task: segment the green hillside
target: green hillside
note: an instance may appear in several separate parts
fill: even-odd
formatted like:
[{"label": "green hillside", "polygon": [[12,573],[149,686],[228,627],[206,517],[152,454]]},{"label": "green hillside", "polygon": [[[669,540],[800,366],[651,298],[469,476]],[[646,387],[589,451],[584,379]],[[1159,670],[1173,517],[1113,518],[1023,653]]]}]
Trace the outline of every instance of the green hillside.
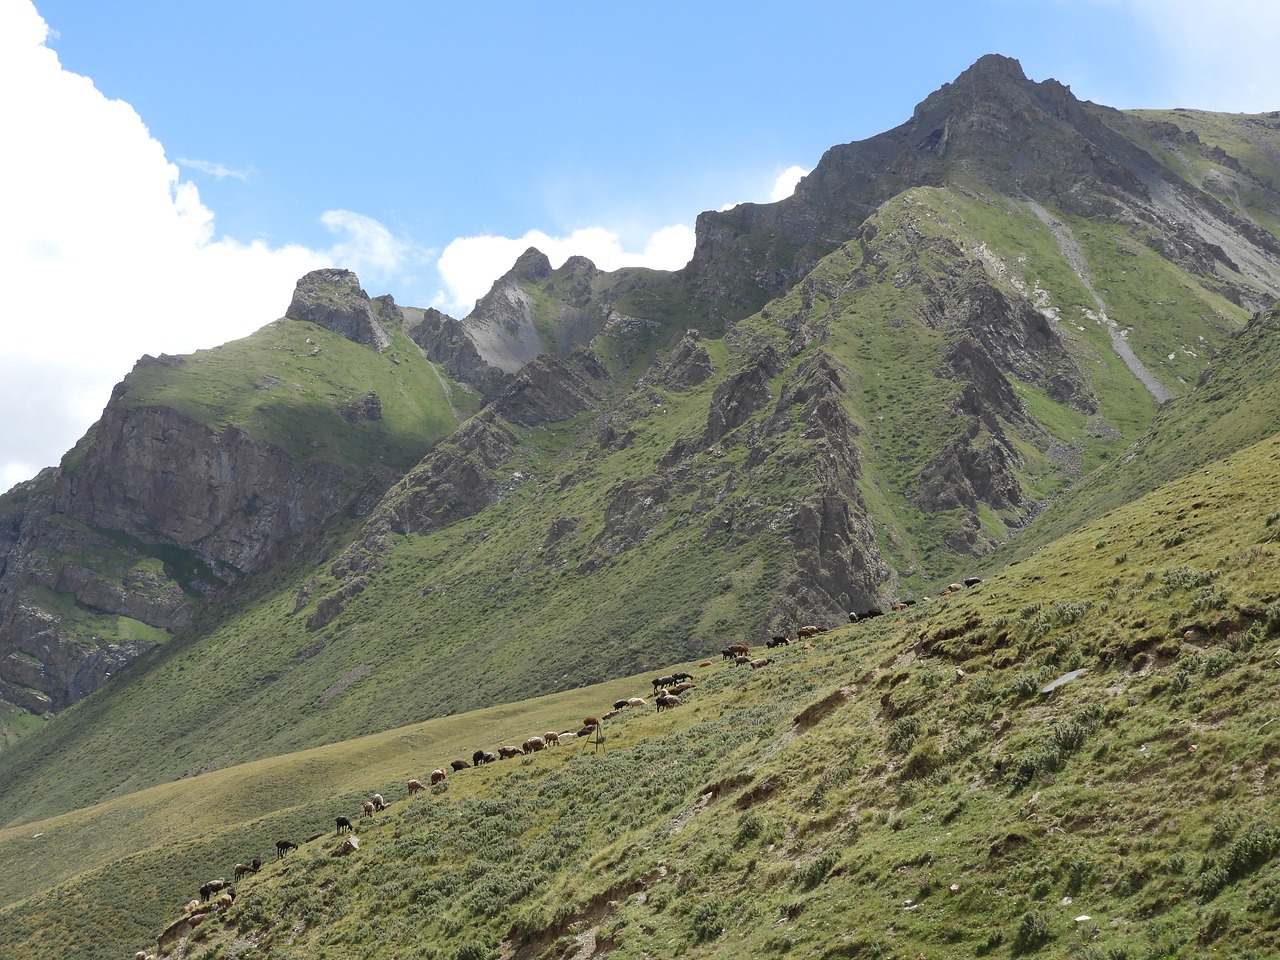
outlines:
[{"label": "green hillside", "polygon": [[[292,755],[203,774],[0,833],[0,954],[18,960],[59,955],[118,957],[147,946],[203,882],[258,854],[267,866],[241,881],[234,907],[197,927],[185,957],[826,957],[1270,957],[1280,930],[1280,840],[1273,786],[1280,754],[1274,661],[1280,636],[1279,440],[1273,437],[1112,512],[972,588],[774,651],[763,670],[719,660],[701,668],[684,704],[664,712],[630,707],[604,725],[604,744],[577,743],[451,775],[424,795],[406,798],[404,783],[454,759],[551,729],[568,730],[622,696],[650,696],[652,673],[521,704],[464,714]],[[377,790],[393,802],[386,812],[359,824],[360,850],[340,858],[331,824]],[[274,839],[325,834],[277,863]]]}]

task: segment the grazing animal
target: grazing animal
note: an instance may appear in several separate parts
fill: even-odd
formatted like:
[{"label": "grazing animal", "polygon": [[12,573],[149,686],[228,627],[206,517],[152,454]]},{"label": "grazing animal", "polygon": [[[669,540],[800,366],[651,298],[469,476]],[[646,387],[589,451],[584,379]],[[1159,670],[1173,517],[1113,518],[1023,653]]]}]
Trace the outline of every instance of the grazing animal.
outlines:
[{"label": "grazing animal", "polygon": [[417,791],[426,790],[424,785],[419,779],[410,779],[407,785],[408,789],[408,793],[410,796]]},{"label": "grazing animal", "polygon": [[722,660],[731,660],[737,655],[728,648],[724,648],[721,652]]},{"label": "grazing animal", "polygon": [[745,643],[731,644],[726,649],[730,652],[732,656],[743,655],[748,654],[750,649],[749,645]]},{"label": "grazing animal", "polygon": [[487,751],[483,753],[483,762],[486,764],[494,762],[498,760],[498,756],[492,752]]},{"label": "grazing animal", "polygon": [[656,678],[652,681],[655,693],[659,688],[672,685],[675,681],[673,677],[669,676],[664,676]]},{"label": "grazing animal", "polygon": [[380,812],[385,809],[387,805],[380,793],[375,793],[371,799],[371,801],[374,805],[376,810]]},{"label": "grazing animal", "polygon": [[200,887],[201,900],[204,901],[211,899],[213,893],[220,891],[229,886],[228,882],[224,879],[220,878],[219,879],[208,881]]},{"label": "grazing animal", "polygon": [[710,667],[712,665],[712,661],[708,660],[704,660],[699,663],[700,668]]},{"label": "grazing animal", "polygon": [[219,898],[217,902],[217,907],[220,911],[224,912],[230,908],[234,902],[235,898],[235,892],[234,888],[228,888]]},{"label": "grazing animal", "polygon": [[576,732],[576,737],[580,738],[589,739],[596,735],[599,730],[598,724],[591,726],[585,726]]},{"label": "grazing animal", "polygon": [[621,714],[621,709],[614,709],[602,715],[601,720],[610,720],[615,718]]},{"label": "grazing animal", "polygon": [[469,765],[466,760],[459,759],[451,762],[450,766],[455,772],[467,769]]},{"label": "grazing animal", "polygon": [[371,817],[374,815],[375,809],[375,804],[371,801],[365,801],[362,805],[363,812],[366,816]]},{"label": "grazing animal", "polygon": [[670,689],[669,694],[677,696],[695,687],[695,684],[690,681],[682,681]]},{"label": "grazing animal", "polygon": [[682,702],[678,696],[670,695],[659,697],[656,701],[656,707],[658,712],[681,705]]},{"label": "grazing animal", "polygon": [[766,644],[767,648],[771,649],[790,644],[790,639],[784,636],[773,636]]},{"label": "grazing animal", "polygon": [[502,759],[506,759],[521,755],[522,753],[521,748],[511,745],[506,745],[498,747],[498,756]]},{"label": "grazing animal", "polygon": [[640,697],[633,697],[628,700],[628,704],[633,707],[646,706],[646,701]]},{"label": "grazing animal", "polygon": [[339,832],[345,828],[350,833],[356,831],[351,820],[345,816],[338,816],[335,821],[336,825],[335,833]]},{"label": "grazing animal", "polygon": [[587,717],[582,720],[582,727],[592,727],[600,725],[600,720],[595,717]]},{"label": "grazing animal", "polygon": [[672,679],[678,683],[684,681],[692,681],[696,678],[691,674],[684,672],[677,672],[672,674]]},{"label": "grazing animal", "polygon": [[201,905],[201,901],[197,899],[192,899],[187,903],[183,909],[183,912],[188,914],[198,910]]},{"label": "grazing animal", "polygon": [[485,762],[485,751],[478,749],[472,754],[472,762],[474,766],[479,766]]},{"label": "grazing animal", "polygon": [[249,864],[239,863],[235,864],[234,871],[234,877],[237,882],[246,874],[259,872],[261,864],[261,860],[255,857],[253,861]]},{"label": "grazing animal", "polygon": [[797,636],[802,639],[807,639],[825,632],[824,629],[815,625],[807,625],[800,627],[797,631]]},{"label": "grazing animal", "polygon": [[527,755],[537,751],[543,750],[546,746],[546,742],[544,738],[540,736],[531,736],[526,740],[522,746],[522,752]]},{"label": "grazing animal", "polygon": [[560,734],[555,731],[547,731],[543,737],[548,747],[558,744],[560,740]]},{"label": "grazing animal", "polygon": [[304,842],[308,842],[309,843],[320,838],[325,835],[324,831],[318,832],[306,837]]},{"label": "grazing animal", "polygon": [[628,706],[628,699],[619,699],[614,702],[612,706],[614,710],[620,710]]},{"label": "grazing animal", "polygon": [[444,770],[439,767],[430,774],[430,782],[433,786],[443,782],[446,778],[446,774]]},{"label": "grazing animal", "polygon": [[971,587],[981,583],[982,582],[982,578],[975,576],[971,576],[963,579],[964,586]]},{"label": "grazing animal", "polygon": [[751,658],[745,654],[739,654],[735,656],[734,661],[735,665],[743,665],[749,663]]},{"label": "grazing animal", "polygon": [[772,658],[758,658],[751,661],[750,665],[753,670],[762,668],[775,662]]}]

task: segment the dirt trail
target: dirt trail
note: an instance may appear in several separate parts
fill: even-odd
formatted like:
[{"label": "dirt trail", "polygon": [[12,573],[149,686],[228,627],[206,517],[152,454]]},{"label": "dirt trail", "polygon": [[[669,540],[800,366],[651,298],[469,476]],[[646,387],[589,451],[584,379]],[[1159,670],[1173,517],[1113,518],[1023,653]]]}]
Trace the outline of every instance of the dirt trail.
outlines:
[{"label": "dirt trail", "polygon": [[1157,379],[1134,354],[1118,324],[1109,317],[1105,303],[1093,286],[1086,259],[1070,227],[1056,218],[1037,202],[1028,199],[1024,201],[1035,214],[1051,231],[1063,255],[1095,301],[1099,318],[1108,328],[1113,349],[1133,374],[1160,404],[1172,399],[1174,394]]}]

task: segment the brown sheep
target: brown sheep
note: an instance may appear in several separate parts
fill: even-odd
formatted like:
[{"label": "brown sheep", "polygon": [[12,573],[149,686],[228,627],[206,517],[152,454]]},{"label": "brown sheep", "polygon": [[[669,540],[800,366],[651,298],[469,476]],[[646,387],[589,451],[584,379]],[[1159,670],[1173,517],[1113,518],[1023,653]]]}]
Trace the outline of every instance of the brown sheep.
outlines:
[{"label": "brown sheep", "polygon": [[762,668],[775,662],[772,658],[758,658],[751,661],[750,665],[753,670]]},{"label": "brown sheep", "polygon": [[560,739],[560,734],[555,731],[548,731],[542,736],[548,747],[558,744]]},{"label": "brown sheep", "polygon": [[522,752],[527,755],[537,751],[543,750],[546,746],[546,742],[544,738],[540,736],[530,736],[524,743],[522,747]]},{"label": "brown sheep", "polygon": [[236,894],[234,888],[228,888],[219,898],[217,902],[217,908],[223,912],[228,911],[234,902]]},{"label": "brown sheep", "polygon": [[407,785],[408,789],[408,793],[411,797],[413,793],[426,789],[423,783],[417,779],[410,779]]},{"label": "brown sheep", "polygon": [[375,804],[371,801],[365,801],[362,805],[362,809],[365,815],[369,817],[373,817],[375,810]]},{"label": "brown sheep", "polygon": [[432,772],[430,776],[430,782],[433,786],[443,782],[446,778],[446,772],[442,769],[438,768]]},{"label": "brown sheep", "polygon": [[251,873],[257,873],[261,866],[261,859],[256,857],[249,864],[239,863],[235,864],[234,871],[234,877],[237,881],[246,874]]},{"label": "brown sheep", "polygon": [[824,629],[815,625],[808,625],[800,627],[797,631],[797,636],[802,639],[807,639],[825,632]]},{"label": "brown sheep", "polygon": [[582,727],[592,727],[600,725],[600,720],[595,717],[587,717],[582,720]]},{"label": "brown sheep", "polygon": [[690,681],[682,681],[669,690],[669,694],[678,696],[683,693],[694,688],[695,684]]},{"label": "brown sheep", "polygon": [[603,720],[611,720],[621,715],[621,709],[614,709],[603,714],[601,718]]},{"label": "brown sheep", "polygon": [[468,768],[469,764],[464,760],[459,759],[457,760],[451,761],[450,766],[455,773]]},{"label": "brown sheep", "polygon": [[506,759],[522,755],[521,749],[513,745],[505,745],[498,748],[498,755],[500,759]]},{"label": "brown sheep", "polygon": [[660,712],[665,709],[672,708],[681,705],[682,702],[678,696],[671,695],[668,695],[657,698],[656,703],[657,711]]}]

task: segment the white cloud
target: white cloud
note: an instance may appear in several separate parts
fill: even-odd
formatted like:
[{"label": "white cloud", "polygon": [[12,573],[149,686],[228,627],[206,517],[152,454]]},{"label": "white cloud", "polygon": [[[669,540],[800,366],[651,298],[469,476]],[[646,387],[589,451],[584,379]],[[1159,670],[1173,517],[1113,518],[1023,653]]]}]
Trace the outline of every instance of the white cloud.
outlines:
[{"label": "white cloud", "polygon": [[810,171],[796,165],[792,165],[780,174],[775,181],[771,194],[771,200],[775,202],[786,198],[792,195],[800,179],[807,175]]},{"label": "white cloud", "polygon": [[629,252],[624,249],[617,233],[601,226],[578,229],[566,237],[555,238],[541,231],[529,231],[518,239],[488,235],[456,239],[446,246],[436,265],[445,287],[435,302],[438,307],[459,316],[469,312],[476,300],[487,292],[498,278],[510,270],[518,257],[530,247],[537,247],[557,268],[573,255],[585,256],[602,270],[611,271],[628,265],[673,271],[687,264],[693,252],[695,235],[693,229],[680,224],[661,228],[651,236],[642,252]]},{"label": "white cloud", "polygon": [[213,176],[219,180],[229,177],[244,181],[248,179],[248,172],[235,170],[220,163],[178,157],[177,164],[195,169]]}]

